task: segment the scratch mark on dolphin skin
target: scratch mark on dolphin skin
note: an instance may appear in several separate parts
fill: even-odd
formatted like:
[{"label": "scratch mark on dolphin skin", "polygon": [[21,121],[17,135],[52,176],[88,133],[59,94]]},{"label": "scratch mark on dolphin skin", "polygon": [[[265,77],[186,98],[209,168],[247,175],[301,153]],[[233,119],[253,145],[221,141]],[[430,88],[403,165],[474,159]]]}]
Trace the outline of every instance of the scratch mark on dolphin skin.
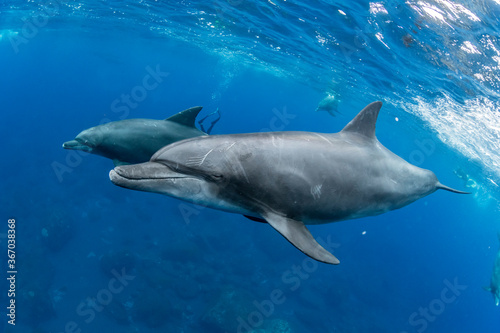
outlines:
[{"label": "scratch mark on dolphin skin", "polygon": [[239,165],[240,163],[240,168],[245,178],[247,183],[250,183],[250,181],[244,168],[240,160]]},{"label": "scratch mark on dolphin skin", "polygon": [[230,167],[237,172],[239,172],[238,171],[242,173],[247,183],[250,183],[247,173],[244,166],[242,162],[252,156],[252,153],[248,153],[244,155],[234,159]]},{"label": "scratch mark on dolphin skin", "polygon": [[311,188],[311,193],[314,199],[317,200],[321,197],[321,194],[322,184],[319,184],[312,187]]},{"label": "scratch mark on dolphin skin", "polygon": [[318,133],[314,133],[315,135],[327,142],[331,145],[332,145],[332,142],[326,138],[322,135]]},{"label": "scratch mark on dolphin skin", "polygon": [[233,147],[236,143],[237,142],[234,142],[226,148],[225,147],[225,151],[227,151]]},{"label": "scratch mark on dolphin skin", "polygon": [[191,166],[198,166],[198,167],[202,165],[207,157],[214,149],[213,147],[212,149],[207,152],[203,157],[195,157],[188,159],[186,165]]},{"label": "scratch mark on dolphin skin", "polygon": [[271,138],[272,144],[273,146],[278,148],[283,147],[283,141],[281,137],[272,135]]}]

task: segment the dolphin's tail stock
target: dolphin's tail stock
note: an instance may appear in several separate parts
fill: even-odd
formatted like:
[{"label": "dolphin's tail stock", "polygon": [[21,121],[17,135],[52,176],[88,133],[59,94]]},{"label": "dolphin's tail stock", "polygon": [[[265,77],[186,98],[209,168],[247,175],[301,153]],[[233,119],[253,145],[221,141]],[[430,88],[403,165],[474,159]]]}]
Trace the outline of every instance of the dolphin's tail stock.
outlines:
[{"label": "dolphin's tail stock", "polygon": [[463,194],[471,194],[470,192],[466,192],[457,190],[450,187],[444,185],[439,182],[438,182],[436,186],[437,189],[441,189],[449,191],[454,193]]}]

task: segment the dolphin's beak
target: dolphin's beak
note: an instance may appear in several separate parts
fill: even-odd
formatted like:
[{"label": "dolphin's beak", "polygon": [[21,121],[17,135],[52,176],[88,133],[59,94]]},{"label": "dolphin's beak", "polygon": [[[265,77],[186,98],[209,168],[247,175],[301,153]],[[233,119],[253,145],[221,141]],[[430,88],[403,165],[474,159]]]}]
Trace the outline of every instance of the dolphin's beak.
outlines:
[{"label": "dolphin's beak", "polygon": [[76,140],[72,140],[70,141],[64,142],[62,146],[65,149],[75,150],[79,150],[87,152],[91,152],[92,150],[92,148]]},{"label": "dolphin's beak", "polygon": [[161,179],[170,178],[174,173],[171,169],[164,165],[159,163],[153,162],[147,162],[138,164],[130,165],[124,165],[115,167],[110,173],[118,177],[125,178],[131,180]]},{"label": "dolphin's beak", "polygon": [[118,186],[131,189],[143,191],[158,192],[154,189],[163,181],[167,181],[174,183],[176,179],[185,178],[190,178],[187,176],[176,172],[163,164],[155,162],[147,162],[138,164],[117,166],[117,167],[110,171],[109,176],[112,183]]}]

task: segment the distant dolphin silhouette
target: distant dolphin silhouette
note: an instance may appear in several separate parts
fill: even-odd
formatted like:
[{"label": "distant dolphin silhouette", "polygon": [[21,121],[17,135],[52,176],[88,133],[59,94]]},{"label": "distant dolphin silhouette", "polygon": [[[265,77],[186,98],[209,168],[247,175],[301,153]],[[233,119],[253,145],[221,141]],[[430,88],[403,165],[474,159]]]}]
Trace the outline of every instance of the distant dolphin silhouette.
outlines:
[{"label": "distant dolphin silhouette", "polygon": [[338,113],[338,109],[339,99],[338,97],[332,94],[328,94],[327,96],[320,101],[316,109],[316,111],[325,111],[329,113],[330,115],[335,117]]},{"label": "distant dolphin silhouette", "polygon": [[267,222],[302,252],[318,261],[338,265],[338,259],[318,244],[304,224],[320,224],[381,214],[402,207],[439,189],[460,193],[465,193],[442,185],[433,172],[412,165],[388,150],[375,138],[375,125],[382,102],[375,102],[365,107],[340,133],[326,134],[306,132],[276,132],[206,136],[184,140],[162,148],[146,163],[118,167],[110,171],[110,179],[116,185],[136,190],[161,193],[194,203],[229,212],[242,214],[253,220]]},{"label": "distant dolphin silhouette", "polygon": [[[482,287],[486,290],[492,293],[496,306],[500,306],[500,250],[499,248],[494,266],[489,287]],[[499,242],[500,240],[500,234],[498,234]]]},{"label": "distant dolphin silhouette", "polygon": [[112,159],[115,165],[139,163],[148,161],[155,152],[161,148],[174,142],[189,138],[206,135],[206,133],[199,130],[195,127],[195,119],[203,107],[192,107],[168,118],[164,120],[142,119],[128,119],[108,123],[87,129],[78,134],[75,139],[64,143],[62,148],[76,150],[80,150]]}]

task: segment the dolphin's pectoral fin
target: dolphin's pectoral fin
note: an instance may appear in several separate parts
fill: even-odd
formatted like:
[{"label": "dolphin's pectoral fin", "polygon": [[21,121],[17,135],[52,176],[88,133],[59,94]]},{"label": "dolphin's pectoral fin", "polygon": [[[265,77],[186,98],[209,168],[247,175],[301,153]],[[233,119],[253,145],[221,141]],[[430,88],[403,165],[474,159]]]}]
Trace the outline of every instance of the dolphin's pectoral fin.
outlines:
[{"label": "dolphin's pectoral fin", "polygon": [[483,286],[482,288],[487,291],[490,292],[491,292],[491,288],[486,286]]},{"label": "dolphin's pectoral fin", "polygon": [[318,261],[330,264],[340,264],[339,260],[332,254],[322,247],[314,238],[306,227],[303,222],[294,220],[280,215],[268,212],[262,215],[266,221],[293,245],[305,254]]},{"label": "dolphin's pectoral fin", "polygon": [[117,159],[113,159],[113,162],[115,167],[118,166],[124,165],[128,165],[131,163],[124,162]]},{"label": "dolphin's pectoral fin", "polygon": [[166,120],[190,127],[195,127],[195,120],[202,108],[202,107],[198,106],[197,107],[193,107],[180,112],[170,117],[165,119]]}]

